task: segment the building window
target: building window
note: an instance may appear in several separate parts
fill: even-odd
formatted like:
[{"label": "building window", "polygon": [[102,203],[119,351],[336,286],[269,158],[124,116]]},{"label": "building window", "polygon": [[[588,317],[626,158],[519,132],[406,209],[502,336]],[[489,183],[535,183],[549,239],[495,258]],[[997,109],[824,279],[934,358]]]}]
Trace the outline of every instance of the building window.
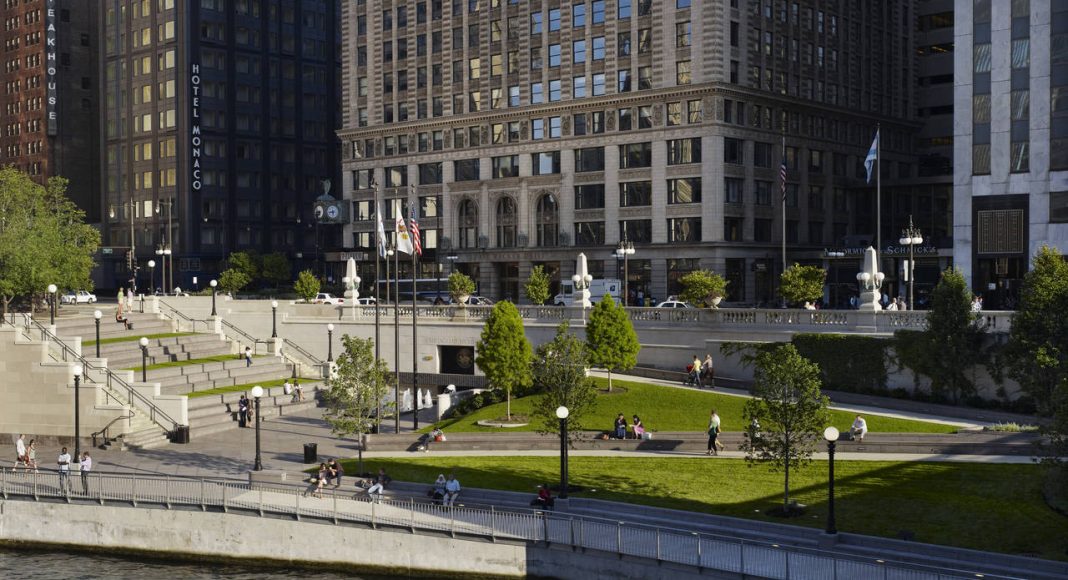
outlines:
[{"label": "building window", "polygon": [[516,246],[516,205],[514,200],[510,197],[501,197],[497,204],[496,213],[496,223],[497,247],[506,248],[511,248]]},{"label": "building window", "polygon": [[[1029,89],[1011,91],[1010,96],[1010,117],[1012,121],[1025,120],[1029,118]],[[989,117],[989,109],[987,113]]]},{"label": "building window", "polygon": [[628,169],[644,167],[651,167],[652,143],[646,142],[642,143],[628,144],[619,146],[619,169]]},{"label": "building window", "polygon": [[575,186],[575,209],[599,209],[604,208],[604,184],[592,184],[588,185]]},{"label": "building window", "polygon": [[532,154],[532,171],[533,175],[539,175],[560,174],[560,152],[557,151]]},{"label": "building window", "polygon": [[595,147],[575,150],[575,172],[604,171],[604,151],[602,147]]},{"label": "building window", "polygon": [[680,102],[667,103],[667,126],[676,126],[682,124],[682,103]]},{"label": "building window", "polygon": [[601,96],[605,94],[605,73],[597,73],[592,76],[593,85],[592,88],[592,94],[595,96]]},{"label": "building window", "polygon": [[559,207],[554,195],[550,194],[545,194],[538,199],[535,212],[536,224],[535,230],[536,234],[536,245],[540,247],[554,247],[558,245],[559,235],[558,236],[559,220]]},{"label": "building window", "polygon": [[1029,67],[1030,61],[1029,39],[1025,38],[1012,40],[1011,47],[1011,69],[1021,69]]},{"label": "building window", "polygon": [[978,74],[991,72],[991,43],[986,43],[984,44],[978,44],[974,45],[974,72]]},{"label": "building window", "polygon": [[724,241],[742,241],[743,218],[737,217],[724,217]]},{"label": "building window", "polygon": [[973,147],[973,164],[972,171],[974,175],[985,175],[990,174],[990,144],[975,144]]},{"label": "building window", "polygon": [[1010,172],[1015,173],[1023,173],[1029,171],[1029,141],[1013,141],[1010,146]]},{"label": "building window", "polygon": [[699,203],[701,200],[701,179],[697,177],[690,178],[670,179],[667,182],[668,204],[678,204]]},{"label": "building window", "polygon": [[[703,119],[703,112],[702,101],[698,100],[691,100],[687,102],[688,123],[693,124],[701,123]],[[744,125],[744,118],[738,122]]]},{"label": "building window", "polygon": [[472,181],[480,179],[480,159],[467,159],[454,161],[454,181]]},{"label": "building window", "polygon": [[685,22],[680,22],[676,24],[676,47],[687,47],[691,45],[691,23],[687,21]]},{"label": "building window", "polygon": [[560,66],[561,62],[561,49],[559,44],[551,44],[548,51],[549,57],[549,66],[552,68],[556,68]]},{"label": "building window", "polygon": [[432,184],[442,184],[442,165],[441,161],[436,163],[425,163],[419,165],[419,183],[423,185]]},{"label": "building window", "polygon": [[1050,223],[1068,223],[1068,191],[1063,191],[1059,192],[1049,192],[1050,203],[1049,218]]},{"label": "building window", "polygon": [[492,159],[493,178],[501,178],[518,177],[519,173],[518,155],[494,157]]},{"label": "building window", "polygon": [[604,222],[575,222],[575,244],[579,246],[586,246],[603,245],[605,242],[605,226]]},{"label": "building window", "polygon": [[549,102],[556,102],[560,101],[562,96],[561,89],[561,81],[557,79],[555,80],[549,80]]},{"label": "building window", "polygon": [[756,205],[767,206],[771,205],[771,181],[758,180],[754,182],[754,189],[755,203]]},{"label": "building window", "polygon": [[667,220],[668,232],[668,241],[674,243],[679,243],[698,242],[701,238],[701,218],[695,217],[688,217],[686,218],[672,218]]},{"label": "building window", "polygon": [[740,178],[733,178],[729,177],[725,179],[725,202],[728,203],[739,204],[743,203],[744,180]]},{"label": "building window", "polygon": [[647,219],[642,220],[620,220],[619,225],[620,240],[628,240],[635,243],[651,243],[652,239],[652,221]]},{"label": "building window", "polygon": [[573,77],[572,88],[572,98],[582,98],[586,97],[586,80],[584,76]]},{"label": "building window", "polygon": [[755,167],[768,168],[772,167],[772,146],[770,143],[758,142],[754,142],[754,159],[753,163]]},{"label": "building window", "polygon": [[687,85],[691,84],[692,77],[691,76],[691,61],[678,61],[676,64],[676,85]]},{"label": "building window", "polygon": [[477,247],[478,235],[478,206],[473,200],[467,199],[460,202],[457,213],[458,219],[458,246],[462,249],[469,249]]},{"label": "building window", "polygon": [[575,40],[573,44],[572,54],[574,63],[585,63],[586,59],[586,45],[585,40]]},{"label": "building window", "polygon": [[651,206],[651,181],[639,181],[635,182],[619,183],[620,197],[620,207],[628,207]]},{"label": "building window", "polygon": [[667,149],[668,165],[687,164],[700,162],[701,154],[701,142],[700,138],[671,140],[667,141]]},{"label": "building window", "polygon": [[724,162],[731,164],[744,164],[744,153],[743,151],[744,141],[732,138],[724,138]]},{"label": "building window", "polygon": [[754,241],[761,242],[768,242],[772,241],[771,231],[772,231],[772,219],[754,219]]}]

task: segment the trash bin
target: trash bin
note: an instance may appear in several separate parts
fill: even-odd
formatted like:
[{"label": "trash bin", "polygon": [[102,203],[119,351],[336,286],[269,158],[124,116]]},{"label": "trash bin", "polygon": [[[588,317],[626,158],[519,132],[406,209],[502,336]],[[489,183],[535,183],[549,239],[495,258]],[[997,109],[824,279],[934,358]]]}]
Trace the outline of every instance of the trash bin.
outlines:
[{"label": "trash bin", "polygon": [[304,443],[304,464],[313,464],[318,462],[317,451],[317,443]]},{"label": "trash bin", "polygon": [[188,444],[190,440],[190,435],[189,426],[185,425],[178,425],[171,435],[171,442],[178,444]]}]

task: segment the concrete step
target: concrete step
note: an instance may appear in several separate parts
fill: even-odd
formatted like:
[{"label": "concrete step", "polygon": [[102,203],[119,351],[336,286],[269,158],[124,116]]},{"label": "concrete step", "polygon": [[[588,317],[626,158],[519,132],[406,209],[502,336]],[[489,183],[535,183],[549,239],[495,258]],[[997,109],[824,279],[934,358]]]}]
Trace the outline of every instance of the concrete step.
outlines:
[{"label": "concrete step", "polygon": [[[190,347],[194,345],[221,343],[225,344],[225,341],[220,340],[218,336],[213,334],[197,334],[193,335],[149,339],[150,350],[157,348],[168,348],[173,349],[177,347]],[[101,351],[102,355],[114,353],[120,353],[133,350],[139,351],[139,345],[137,340],[126,341],[101,345]]]},{"label": "concrete step", "polygon": [[[225,406],[220,405],[215,414],[210,414],[195,418],[190,413],[190,430],[191,438],[200,437],[229,430],[239,428],[236,416],[237,408],[236,403],[228,413]],[[261,413],[264,421],[269,421],[273,417],[296,414],[318,407],[318,401],[314,399],[307,399],[298,403],[286,403],[278,405],[266,405],[261,400]]]}]

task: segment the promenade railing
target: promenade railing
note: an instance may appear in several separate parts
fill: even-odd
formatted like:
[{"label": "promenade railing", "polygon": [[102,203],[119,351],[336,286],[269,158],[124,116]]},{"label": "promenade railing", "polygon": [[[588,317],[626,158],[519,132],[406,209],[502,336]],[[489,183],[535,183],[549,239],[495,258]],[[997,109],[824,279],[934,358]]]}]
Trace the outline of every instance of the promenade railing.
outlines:
[{"label": "promenade railing", "polygon": [[910,580],[937,580],[981,577],[1006,580],[1015,577],[992,574],[982,570],[959,570],[835,552],[617,520],[535,510],[474,507],[465,505],[445,506],[412,498],[372,501],[363,496],[331,491],[317,498],[311,489],[274,485],[252,485],[244,481],[121,474],[91,473],[84,485],[77,471],[65,477],[57,472],[7,472],[0,470],[0,495],[5,499],[129,505],[133,507],[169,509],[180,506],[262,517],[286,516],[329,524],[358,524],[375,528],[394,528],[416,533],[430,533],[561,545],[733,573],[747,576],[785,580],[808,578],[906,578]]}]

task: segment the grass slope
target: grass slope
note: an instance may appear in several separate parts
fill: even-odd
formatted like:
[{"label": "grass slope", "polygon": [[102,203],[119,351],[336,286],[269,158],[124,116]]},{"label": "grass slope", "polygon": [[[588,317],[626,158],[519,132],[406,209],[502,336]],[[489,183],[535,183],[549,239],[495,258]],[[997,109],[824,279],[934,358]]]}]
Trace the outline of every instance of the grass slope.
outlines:
[{"label": "grass slope", "polygon": [[[903,531],[913,532],[915,541],[1062,560],[1068,559],[1068,519],[1049,508],[1041,499],[1042,467],[1037,465],[956,463],[836,461],[836,510],[838,530],[893,538]],[[806,517],[784,520],[766,516],[763,512],[782,503],[783,476],[762,466],[748,467],[742,459],[680,458],[573,457],[570,461],[570,482],[586,487],[578,496],[821,528],[826,524],[827,462],[817,461],[802,470],[791,472],[791,497],[810,507]],[[433,457],[413,459],[365,459],[365,470],[373,473],[381,467],[398,480],[431,483],[439,473],[454,471],[464,486],[508,490],[534,494],[537,483],[559,481],[557,457]],[[356,472],[354,459],[345,471]]]},{"label": "grass slope", "polygon": [[[293,380],[286,378],[247,384],[216,388],[192,392],[187,395],[190,398],[194,398],[236,392],[247,391],[258,385],[265,389],[282,385],[288,380]],[[320,379],[304,378],[297,379],[306,385],[317,381]],[[308,398],[308,391],[305,391],[305,397]]]},{"label": "grass slope", "polygon": [[[209,357],[186,360],[172,361],[147,365],[147,370],[209,363],[216,362],[222,362],[242,360],[243,356],[231,354],[226,354]],[[126,370],[140,371],[142,367],[138,366],[133,368],[123,369]],[[255,359],[263,358],[263,355],[257,355],[252,357]]]},{"label": "grass slope", "polygon": [[[646,428],[658,431],[689,431],[704,432],[707,427],[710,409],[716,409],[721,418],[723,431],[742,431],[746,427],[741,414],[746,398],[709,392],[632,382],[613,379],[613,387],[625,387],[626,392],[615,394],[600,394],[591,417],[583,421],[590,429],[611,430],[616,415],[621,412],[630,420],[632,415],[638,414]],[[951,433],[957,429],[953,426],[927,422],[872,415],[865,415],[870,431],[888,433]],[[443,430],[455,432],[500,432],[500,429],[478,426],[477,421],[505,416],[504,402],[485,407],[471,414],[455,419],[448,419],[438,423]],[[512,414],[530,415],[537,395],[512,399]],[[855,415],[844,411],[831,411],[832,423],[847,432]],[[510,428],[509,431],[536,430],[536,424],[522,428]],[[602,388],[607,386],[607,379],[594,378]]]},{"label": "grass slope", "polygon": [[[125,336],[123,337],[117,337],[102,339],[100,342],[101,345],[126,342],[134,342],[139,341],[142,336]],[[190,332],[183,332],[179,333],[165,333],[144,335],[145,338],[152,339],[182,337],[197,334]],[[83,341],[83,346],[93,346],[97,343],[94,339],[89,341]]]}]

